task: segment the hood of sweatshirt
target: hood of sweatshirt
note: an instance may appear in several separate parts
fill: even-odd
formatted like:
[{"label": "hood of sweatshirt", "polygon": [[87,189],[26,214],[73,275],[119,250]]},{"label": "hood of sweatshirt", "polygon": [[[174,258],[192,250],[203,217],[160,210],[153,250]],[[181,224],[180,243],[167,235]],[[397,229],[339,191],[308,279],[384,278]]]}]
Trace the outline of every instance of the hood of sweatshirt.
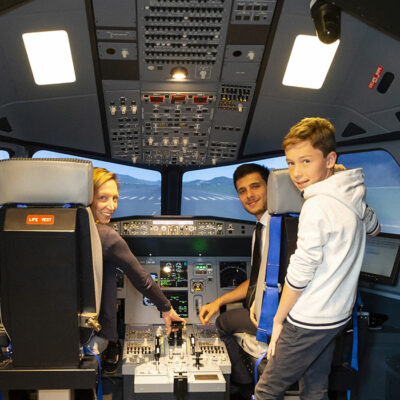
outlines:
[{"label": "hood of sweatshirt", "polygon": [[364,184],[364,176],[361,168],[337,172],[329,178],[311,185],[303,190],[303,198],[306,200],[317,195],[325,195],[336,199],[350,209],[362,220],[364,216],[366,207],[365,198],[366,190]]}]

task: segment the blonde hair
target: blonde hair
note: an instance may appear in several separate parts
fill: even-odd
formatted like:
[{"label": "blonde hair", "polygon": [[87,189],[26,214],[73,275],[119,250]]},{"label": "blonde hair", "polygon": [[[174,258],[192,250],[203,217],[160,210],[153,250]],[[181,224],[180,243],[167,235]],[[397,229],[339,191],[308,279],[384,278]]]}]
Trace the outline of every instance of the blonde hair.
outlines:
[{"label": "blonde hair", "polygon": [[94,168],[93,180],[94,188],[94,193],[96,193],[101,185],[111,180],[113,180],[116,182],[118,190],[120,189],[118,179],[116,174],[108,171],[107,169],[103,168]]},{"label": "blonde hair", "polygon": [[335,151],[336,145],[335,134],[335,130],[333,126],[327,119],[314,117],[315,118],[305,118],[295,125],[291,127],[288,133],[285,137],[282,143],[282,147],[286,151],[287,147],[300,142],[309,140],[314,148],[319,149],[323,154],[325,158],[330,152]]}]

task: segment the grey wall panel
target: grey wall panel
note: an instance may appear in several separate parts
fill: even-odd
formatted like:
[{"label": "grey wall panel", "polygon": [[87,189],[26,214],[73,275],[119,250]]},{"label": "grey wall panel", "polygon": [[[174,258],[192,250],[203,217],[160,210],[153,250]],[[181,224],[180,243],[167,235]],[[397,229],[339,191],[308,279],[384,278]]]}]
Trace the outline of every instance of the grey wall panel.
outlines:
[{"label": "grey wall panel", "polygon": [[[57,0],[35,0],[0,16],[0,37],[9,39],[0,41],[2,59],[0,68],[7,78],[0,80],[0,116],[8,119],[13,129],[9,137],[35,142],[81,149],[95,152],[104,153],[104,143],[89,36],[86,13],[85,2],[78,0],[65,1]],[[48,30],[64,30],[68,33],[76,77],[76,82],[64,84],[38,86],[34,81],[21,35],[27,32],[47,31]]]},{"label": "grey wall panel", "polygon": [[[304,104],[301,100],[283,99],[271,97],[258,99],[264,105],[263,107],[257,107],[253,120],[252,129],[253,133],[246,145],[245,154],[258,154],[264,151],[273,150],[281,150],[281,145],[283,138],[288,132],[291,127],[302,119],[308,117],[322,117],[327,118],[334,124],[337,134],[337,140],[343,140],[340,135],[347,125],[350,120],[368,131],[374,132],[374,134],[387,133],[386,129],[362,115],[347,107],[326,104],[312,103]],[[284,120],[278,117],[282,114],[285,111]]]},{"label": "grey wall panel", "polygon": [[258,72],[260,64],[255,62],[254,63],[234,62],[226,62],[224,64],[221,79],[225,81],[242,82],[255,82]]},{"label": "grey wall panel", "polygon": [[97,95],[86,96],[52,99],[30,102],[20,102],[11,104],[0,108],[0,115],[6,115],[13,129],[9,136],[13,138],[52,145],[69,147],[73,149],[77,149],[101,153],[105,152],[102,128],[98,108]]},{"label": "grey wall panel", "polygon": [[261,45],[227,45],[225,51],[225,55],[224,60],[225,62],[230,61],[238,62],[257,63],[261,62],[265,46]]},{"label": "grey wall panel", "polygon": [[[36,4],[38,8],[35,12],[29,8],[20,8],[21,13],[14,12],[0,16],[0,37],[8,37],[7,41],[1,41],[2,50],[5,56],[4,63],[9,81],[8,85],[13,85],[15,89],[15,96],[21,101],[57,97],[91,94],[96,93],[96,87],[86,17],[86,12],[83,2],[70,2],[75,4],[75,8],[54,12],[50,6],[48,11],[45,7],[49,5],[48,1],[32,2],[32,7]],[[22,38],[22,34],[28,32],[45,31],[48,30],[66,30],[68,34],[70,43],[76,76],[76,82],[68,84],[37,86],[34,82]],[[76,3],[81,5],[80,9],[76,8]],[[0,81],[0,89],[4,83]],[[66,3],[58,1],[54,3]]]},{"label": "grey wall panel", "polygon": [[[110,0],[93,0],[93,6],[95,18],[95,22],[96,26],[119,27],[136,27],[136,0],[112,0],[112,3]],[[111,2],[113,7],[110,7]]]},{"label": "grey wall panel", "polygon": [[[281,140],[291,126],[303,118],[315,116],[328,118],[336,127],[338,140],[351,140],[355,138],[371,136],[399,129],[400,122],[396,121],[395,112],[400,111],[400,101],[398,95],[400,82],[395,79],[386,94],[381,94],[376,90],[378,85],[372,90],[368,86],[378,66],[384,66],[384,72],[389,71],[396,73],[400,66],[399,42],[394,40],[360,21],[342,12],[341,40],[334,59],[322,88],[318,90],[283,86],[282,80],[294,41],[298,34],[315,35],[315,29],[309,14],[309,1],[288,0],[284,4],[269,60],[261,87],[248,137],[243,154],[247,156],[280,149]],[[367,131],[363,135],[346,138],[341,138],[341,134],[350,121]]]}]

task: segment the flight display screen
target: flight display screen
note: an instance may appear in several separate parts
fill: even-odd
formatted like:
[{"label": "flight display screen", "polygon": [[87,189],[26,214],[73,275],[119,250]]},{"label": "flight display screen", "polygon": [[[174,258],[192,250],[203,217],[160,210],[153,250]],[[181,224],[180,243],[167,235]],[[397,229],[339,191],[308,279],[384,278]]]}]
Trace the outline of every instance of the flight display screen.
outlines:
[{"label": "flight display screen", "polygon": [[392,285],[396,284],[399,271],[400,259],[400,235],[380,233],[377,237],[367,237],[365,253],[361,270],[360,278],[363,280]]},{"label": "flight display screen", "polygon": [[168,299],[170,301],[173,308],[176,312],[181,318],[188,318],[188,295],[187,291],[175,291],[177,292],[171,291],[163,291],[163,292]]},{"label": "flight display screen", "polygon": [[[143,304],[146,306],[154,306],[154,305],[148,297],[144,296],[143,297]],[[158,281],[158,274],[156,273],[150,273],[151,276],[153,280],[157,283]]]},{"label": "flight display screen", "polygon": [[174,287],[188,287],[188,273],[187,271],[188,265],[187,261],[160,261],[160,283],[161,287],[165,288]]}]

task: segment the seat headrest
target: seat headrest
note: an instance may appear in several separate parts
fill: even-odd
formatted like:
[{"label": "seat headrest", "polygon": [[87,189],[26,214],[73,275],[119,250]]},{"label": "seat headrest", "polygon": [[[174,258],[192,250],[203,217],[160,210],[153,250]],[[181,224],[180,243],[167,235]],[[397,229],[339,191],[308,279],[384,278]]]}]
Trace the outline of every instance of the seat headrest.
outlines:
[{"label": "seat headrest", "polygon": [[288,169],[279,169],[275,170],[271,170],[268,180],[267,188],[268,210],[269,214],[299,213],[304,202],[299,190],[295,187],[290,178]]},{"label": "seat headrest", "polygon": [[13,204],[17,203],[41,205],[55,205],[69,203],[87,205],[91,204],[93,193],[93,167],[91,162],[82,160],[72,159],[39,159],[15,158],[0,161],[0,204]]}]

